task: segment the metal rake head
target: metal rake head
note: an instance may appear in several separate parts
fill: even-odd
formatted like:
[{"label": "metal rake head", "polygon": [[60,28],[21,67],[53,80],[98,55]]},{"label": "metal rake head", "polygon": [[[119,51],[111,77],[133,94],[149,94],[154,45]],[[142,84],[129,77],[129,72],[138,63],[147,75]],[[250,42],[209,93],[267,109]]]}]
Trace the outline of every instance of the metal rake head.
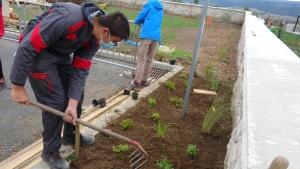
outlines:
[{"label": "metal rake head", "polygon": [[139,148],[137,149],[127,157],[131,158],[129,162],[130,164],[129,168],[130,167],[135,167],[135,169],[137,169],[143,165],[148,159],[148,155],[143,149]]}]

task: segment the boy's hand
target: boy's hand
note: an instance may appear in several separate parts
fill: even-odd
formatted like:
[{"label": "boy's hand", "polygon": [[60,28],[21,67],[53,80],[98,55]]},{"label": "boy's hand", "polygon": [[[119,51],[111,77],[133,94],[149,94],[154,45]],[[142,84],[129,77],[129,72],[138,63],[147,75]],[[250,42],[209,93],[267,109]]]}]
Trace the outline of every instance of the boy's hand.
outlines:
[{"label": "boy's hand", "polygon": [[67,114],[71,116],[65,117],[63,118],[66,122],[73,123],[71,124],[76,125],[77,113],[77,111],[78,101],[71,98],[69,98],[68,106],[65,112]]},{"label": "boy's hand", "polygon": [[14,102],[21,104],[26,104],[24,105],[29,106],[30,104],[28,96],[26,91],[24,87],[25,86],[22,86],[12,85],[12,89],[11,96]]}]

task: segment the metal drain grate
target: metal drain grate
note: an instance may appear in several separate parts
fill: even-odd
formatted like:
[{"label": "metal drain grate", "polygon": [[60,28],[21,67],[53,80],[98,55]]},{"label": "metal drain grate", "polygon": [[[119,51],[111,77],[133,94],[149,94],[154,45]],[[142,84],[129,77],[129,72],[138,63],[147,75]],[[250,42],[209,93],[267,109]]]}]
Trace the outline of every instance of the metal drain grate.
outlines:
[{"label": "metal drain grate", "polygon": [[152,69],[150,72],[150,77],[156,79],[158,79],[168,73],[168,71],[160,70],[156,69]]}]

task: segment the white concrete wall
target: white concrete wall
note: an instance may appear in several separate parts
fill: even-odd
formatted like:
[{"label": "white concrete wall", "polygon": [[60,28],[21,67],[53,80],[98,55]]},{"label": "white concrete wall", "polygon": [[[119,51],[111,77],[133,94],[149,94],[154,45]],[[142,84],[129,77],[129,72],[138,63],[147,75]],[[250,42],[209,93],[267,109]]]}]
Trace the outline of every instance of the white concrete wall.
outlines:
[{"label": "white concrete wall", "polygon": [[[200,15],[202,11],[202,5],[198,5],[190,4],[180,3],[165,1],[161,1],[163,4],[165,13],[170,14],[177,15],[194,18],[200,18]],[[242,24],[245,16],[245,11],[229,9],[225,8],[209,7],[207,12],[207,16],[210,16],[214,18],[218,18],[222,21],[222,18],[231,23]],[[143,6],[147,1],[148,0],[103,0],[100,2],[104,3],[108,3],[110,5],[119,6],[129,8],[137,9],[141,9]],[[226,16],[228,16],[229,19],[225,19],[225,15]]]},{"label": "white concrete wall", "polygon": [[[234,92],[233,106],[234,114],[234,129],[228,146],[228,150],[225,162],[225,168],[230,169],[267,169],[276,156],[285,156],[289,161],[289,169],[300,169],[300,70],[300,59],[255,17],[250,15],[246,15],[243,27],[242,35],[239,47],[238,65],[239,69],[239,77],[235,85]],[[251,35],[254,30],[257,36]]]}]

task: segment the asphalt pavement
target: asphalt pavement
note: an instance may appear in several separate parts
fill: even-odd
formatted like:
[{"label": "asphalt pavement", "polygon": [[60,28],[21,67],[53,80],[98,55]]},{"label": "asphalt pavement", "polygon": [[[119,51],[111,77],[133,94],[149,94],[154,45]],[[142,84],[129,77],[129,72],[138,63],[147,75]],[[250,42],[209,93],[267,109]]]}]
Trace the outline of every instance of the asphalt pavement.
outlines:
[{"label": "asphalt pavement", "polygon": [[[0,162],[2,161],[38,140],[42,138],[41,134],[43,130],[41,119],[41,110],[32,106],[19,105],[19,104],[13,102],[11,98],[11,84],[9,80],[9,76],[13,60],[13,56],[19,43],[7,40],[0,39],[0,58],[2,62],[3,71],[6,81],[7,88],[0,91]],[[123,74],[124,70],[123,68],[95,61],[93,61],[89,76],[87,79],[85,89],[85,96],[84,105],[92,104],[92,99],[108,98],[128,86],[132,78]],[[27,80],[25,87],[30,99],[35,99],[33,92],[28,81]]]}]

